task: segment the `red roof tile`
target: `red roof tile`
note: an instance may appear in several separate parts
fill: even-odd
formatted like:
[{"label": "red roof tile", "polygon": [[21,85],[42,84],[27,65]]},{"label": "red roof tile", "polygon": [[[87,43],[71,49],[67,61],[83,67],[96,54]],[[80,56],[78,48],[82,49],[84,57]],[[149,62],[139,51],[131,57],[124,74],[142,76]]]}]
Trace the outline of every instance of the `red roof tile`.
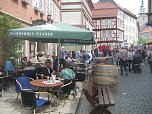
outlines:
[{"label": "red roof tile", "polygon": [[107,9],[112,8],[118,8],[118,6],[117,5],[110,2],[100,2],[92,4],[94,5],[94,9],[106,9],[109,8]]},{"label": "red roof tile", "polygon": [[109,2],[99,2],[94,4],[94,8],[92,12],[93,16],[93,18],[97,18],[112,17],[116,17],[118,13],[118,9],[119,9],[117,5],[113,3]]},{"label": "red roof tile", "polygon": [[116,17],[118,13],[118,9],[107,9],[103,10],[94,10],[92,11],[93,17],[94,18],[95,18],[102,17],[100,18],[105,17]]},{"label": "red roof tile", "polygon": [[94,8],[92,12],[93,16],[93,18],[97,18],[112,17],[116,17],[118,13],[118,11],[119,9],[126,13],[134,18],[137,18],[136,15],[135,15],[128,10],[124,8],[123,8],[118,4],[114,2],[100,2],[92,4],[94,5]]},{"label": "red roof tile", "polygon": [[141,34],[146,33],[152,32],[152,27],[149,27],[145,29],[141,32]]}]

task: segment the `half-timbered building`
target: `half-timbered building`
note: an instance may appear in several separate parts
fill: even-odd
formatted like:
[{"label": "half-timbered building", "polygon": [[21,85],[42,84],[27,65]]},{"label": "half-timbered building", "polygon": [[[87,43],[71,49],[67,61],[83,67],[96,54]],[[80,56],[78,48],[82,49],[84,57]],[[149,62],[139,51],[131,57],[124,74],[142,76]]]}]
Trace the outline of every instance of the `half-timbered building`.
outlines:
[{"label": "half-timbered building", "polygon": [[[119,47],[123,45],[124,45],[124,33],[126,33],[125,30],[125,22],[126,22],[124,17],[126,14],[132,18],[132,16],[135,20],[135,22],[137,21],[136,16],[130,12],[120,6],[112,0],[99,0],[99,2],[98,3],[94,3],[93,16],[93,30],[96,37],[97,38],[98,46],[101,46],[106,45],[110,47]],[[135,37],[130,37],[133,38],[137,38]],[[131,43],[128,44],[132,44],[132,41]]]}]

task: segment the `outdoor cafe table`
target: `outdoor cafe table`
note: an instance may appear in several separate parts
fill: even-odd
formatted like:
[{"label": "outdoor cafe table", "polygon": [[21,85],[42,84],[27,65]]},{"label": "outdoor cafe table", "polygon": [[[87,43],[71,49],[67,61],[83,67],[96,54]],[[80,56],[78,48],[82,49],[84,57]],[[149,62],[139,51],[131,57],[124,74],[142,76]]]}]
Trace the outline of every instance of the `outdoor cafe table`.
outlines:
[{"label": "outdoor cafe table", "polygon": [[44,83],[48,81],[48,79],[37,79],[39,80],[34,80],[30,82],[31,85],[37,87],[42,88],[46,88],[51,89],[49,88],[59,87],[63,85],[63,82],[59,81],[52,83]]}]

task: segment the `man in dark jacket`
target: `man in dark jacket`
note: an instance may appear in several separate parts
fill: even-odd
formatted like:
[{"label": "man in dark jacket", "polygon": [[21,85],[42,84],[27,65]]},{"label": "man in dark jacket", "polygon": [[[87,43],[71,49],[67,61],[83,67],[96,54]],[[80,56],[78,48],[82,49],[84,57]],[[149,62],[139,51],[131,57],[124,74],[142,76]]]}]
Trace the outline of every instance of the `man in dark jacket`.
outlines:
[{"label": "man in dark jacket", "polygon": [[94,51],[95,57],[98,57],[98,48],[95,48]]},{"label": "man in dark jacket", "polygon": [[140,66],[141,61],[142,63],[142,57],[139,51],[137,50],[138,51],[134,54],[132,62],[132,67],[134,70],[135,73],[137,69],[136,66],[137,64],[139,68]]},{"label": "man in dark jacket", "polygon": [[108,51],[104,45],[103,49],[103,53],[104,57],[106,57],[108,52]]}]

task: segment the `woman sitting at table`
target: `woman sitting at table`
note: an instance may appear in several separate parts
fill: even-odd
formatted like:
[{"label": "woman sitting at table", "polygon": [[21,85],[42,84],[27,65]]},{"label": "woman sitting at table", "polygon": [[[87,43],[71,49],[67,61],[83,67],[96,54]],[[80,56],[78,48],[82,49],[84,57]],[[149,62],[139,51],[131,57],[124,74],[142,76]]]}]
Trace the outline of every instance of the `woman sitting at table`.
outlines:
[{"label": "woman sitting at table", "polygon": [[63,65],[63,68],[60,73],[61,78],[63,78],[65,80],[71,80],[75,78],[75,74],[73,70],[68,68],[68,66],[69,66],[67,62],[66,61]]},{"label": "woman sitting at table", "polygon": [[[63,69],[61,71],[59,75],[60,75],[63,80],[64,85],[65,85],[71,82],[72,80],[72,84],[69,85],[70,87],[68,91],[67,89],[67,95],[69,95],[72,89],[73,91],[75,87],[75,74],[73,70],[69,68],[68,69],[69,65],[66,61],[63,65]],[[68,87],[66,88],[68,89]]]}]

